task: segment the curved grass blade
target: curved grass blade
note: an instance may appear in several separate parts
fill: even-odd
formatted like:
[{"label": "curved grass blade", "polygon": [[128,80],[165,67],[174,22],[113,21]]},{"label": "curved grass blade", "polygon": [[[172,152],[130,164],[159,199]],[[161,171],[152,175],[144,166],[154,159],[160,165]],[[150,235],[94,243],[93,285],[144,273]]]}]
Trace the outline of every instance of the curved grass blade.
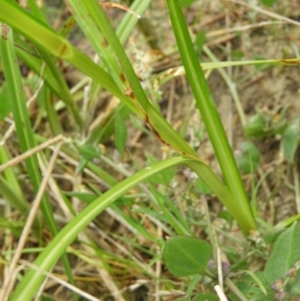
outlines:
[{"label": "curved grass blade", "polygon": [[[122,196],[130,189],[154,175],[164,170],[175,166],[192,164],[193,160],[188,158],[176,157],[158,163],[138,172],[132,176],[124,180],[113,187],[80,212],[80,213],[57,234],[35,261],[34,264],[43,270],[48,271],[51,269],[66,249],[74,240],[81,231],[98,215],[108,206],[117,199]],[[12,301],[30,301],[37,291],[45,278],[44,275],[32,269],[30,269],[26,274],[17,287],[9,300]],[[231,195],[221,182],[205,164],[197,161],[198,171],[206,177],[211,179],[210,183],[218,186],[217,192],[217,196],[223,199],[230,199]]]},{"label": "curved grass blade", "polygon": [[[138,17],[129,12],[127,12],[117,29],[116,33],[119,38],[122,45],[125,43],[129,36],[132,30],[138,21]],[[130,9],[136,13],[136,14],[141,16],[143,13],[147,8],[151,2],[151,0],[135,0],[131,6]]]}]

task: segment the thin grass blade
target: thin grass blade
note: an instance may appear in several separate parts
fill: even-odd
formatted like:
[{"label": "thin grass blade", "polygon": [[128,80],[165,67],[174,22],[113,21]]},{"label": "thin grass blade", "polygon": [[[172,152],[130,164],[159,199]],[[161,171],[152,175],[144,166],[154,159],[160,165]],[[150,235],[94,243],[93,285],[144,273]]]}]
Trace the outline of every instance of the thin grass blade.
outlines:
[{"label": "thin grass blade", "polygon": [[227,209],[231,212],[239,211],[234,216],[244,233],[248,234],[251,229],[256,229],[256,224],[250,206],[238,169],[223,126],[220,117],[218,113],[209,88],[192,43],[182,11],[178,0],[167,0],[170,17],[177,42],[182,61],[198,107],[204,121],[209,136],[224,176],[226,184],[234,197],[234,202]]},{"label": "thin grass blade", "polygon": [[[57,234],[35,261],[34,264],[45,271],[49,271],[68,247],[82,230],[98,215],[108,206],[117,199],[122,196],[130,189],[154,175],[168,168],[180,165],[188,165],[196,161],[188,158],[176,157],[158,163],[138,172],[132,176],[124,180],[113,187],[80,212],[80,213]],[[38,289],[45,278],[45,276],[31,269],[26,274],[15,290],[9,301],[30,301]],[[221,182],[206,165],[197,161],[198,171],[204,175],[204,177],[210,178],[213,185],[220,186],[217,190],[217,197],[221,196],[230,199],[231,195]]]}]

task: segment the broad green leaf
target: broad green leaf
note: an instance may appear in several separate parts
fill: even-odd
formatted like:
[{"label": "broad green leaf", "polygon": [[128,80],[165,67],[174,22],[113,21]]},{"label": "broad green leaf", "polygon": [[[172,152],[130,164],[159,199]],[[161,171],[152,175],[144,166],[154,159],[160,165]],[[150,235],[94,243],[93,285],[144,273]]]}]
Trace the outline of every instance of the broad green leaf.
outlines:
[{"label": "broad green leaf", "polygon": [[[289,281],[286,287],[286,291],[293,296],[300,296],[300,274],[298,269],[296,276],[295,277],[291,276]],[[292,299],[295,300],[297,299]]]},{"label": "broad green leaf", "polygon": [[115,121],[115,134],[114,138],[115,144],[120,154],[121,158],[123,158],[124,154],[125,147],[127,139],[127,128],[125,123],[124,120],[121,115],[117,112],[116,114]]},{"label": "broad green leaf", "polygon": [[298,117],[292,124],[288,126],[286,130],[284,131],[280,147],[285,159],[290,163],[293,163],[294,159],[294,156],[298,146],[299,142],[299,133],[300,135],[299,128],[299,123],[300,119]]},{"label": "broad green leaf", "polygon": [[248,174],[252,172],[256,171],[259,165],[260,156],[260,152],[259,151],[253,143],[249,141],[246,141],[241,144],[241,148],[240,152],[236,155],[236,160],[239,167],[240,167],[244,174]]},{"label": "broad green leaf", "polygon": [[202,240],[196,238],[184,236],[180,236],[176,237],[173,237],[167,240],[165,248],[163,255],[168,271],[176,277],[186,276],[203,273],[208,262],[211,256],[211,246],[206,242]]},{"label": "broad green leaf", "polygon": [[[297,223],[294,223],[290,228],[280,235],[275,243],[271,254],[266,264],[264,275],[270,286],[278,279],[284,279],[287,277],[286,274],[300,259],[300,231]],[[300,288],[300,285],[299,281],[298,284]]]}]

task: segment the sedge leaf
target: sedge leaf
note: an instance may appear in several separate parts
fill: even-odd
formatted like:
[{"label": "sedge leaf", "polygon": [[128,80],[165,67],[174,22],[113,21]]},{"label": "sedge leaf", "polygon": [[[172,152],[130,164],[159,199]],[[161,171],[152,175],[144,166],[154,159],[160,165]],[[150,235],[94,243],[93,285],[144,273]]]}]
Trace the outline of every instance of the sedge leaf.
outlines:
[{"label": "sedge leaf", "polygon": [[256,171],[259,165],[260,156],[260,152],[259,151],[253,143],[249,141],[246,141],[241,144],[241,148],[240,152],[236,155],[236,160],[239,167],[240,167],[244,174],[248,174],[252,172]]}]

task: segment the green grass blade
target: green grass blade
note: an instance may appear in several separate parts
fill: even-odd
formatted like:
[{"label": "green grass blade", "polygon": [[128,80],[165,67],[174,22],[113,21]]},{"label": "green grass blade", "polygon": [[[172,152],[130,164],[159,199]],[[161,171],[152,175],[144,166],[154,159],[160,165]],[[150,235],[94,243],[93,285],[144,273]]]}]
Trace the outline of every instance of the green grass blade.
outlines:
[{"label": "green grass blade", "polygon": [[0,188],[1,194],[5,199],[10,204],[21,213],[25,215],[28,213],[29,209],[29,205],[24,198],[24,196],[16,191],[18,187],[19,186],[15,187],[12,185],[0,175]]},{"label": "green grass blade", "polygon": [[[1,31],[0,44],[0,50],[4,72],[4,73],[8,88],[11,107],[13,113],[16,129],[22,152],[24,152],[35,147],[35,141],[31,126],[25,98],[22,89],[22,81],[14,46],[12,30],[6,24],[1,24],[0,33]],[[33,185],[34,190],[37,194],[43,176],[40,174],[38,162],[36,155],[33,155],[26,160],[26,164],[29,177]],[[44,195],[41,204],[41,210],[48,226],[53,236],[55,236],[57,232],[57,226],[53,214],[52,208],[48,199],[47,195]],[[63,257],[63,261],[67,274],[72,277],[70,265],[66,256],[62,253]]]},{"label": "green grass blade", "polygon": [[[13,43],[12,29],[1,23],[1,30],[2,34],[1,43],[1,54],[5,77],[9,88],[9,97],[18,136],[20,143],[21,150],[24,152],[36,146],[35,143],[32,131],[29,117],[26,105],[26,101],[22,89],[22,82]],[[26,160],[27,167],[29,176],[33,184],[35,192],[38,190],[41,180],[37,158],[34,154]],[[42,206],[46,220],[48,220],[50,228],[52,230],[56,229],[56,225],[54,221],[51,208],[48,201],[45,198],[42,203]]]},{"label": "green grass blade", "polygon": [[[38,13],[38,17],[42,19],[42,23],[38,20],[25,15],[20,7],[13,3],[5,1],[1,4],[1,11],[0,15],[4,18],[0,17],[3,21],[15,28],[17,27],[25,36],[33,36],[37,33],[35,30],[39,31],[39,32],[44,39],[48,41],[47,47],[46,45],[40,43],[36,43],[39,52],[47,66],[47,72],[50,72],[51,76],[51,87],[55,87],[55,91],[61,99],[65,102],[71,113],[74,117],[80,128],[82,124],[81,116],[76,106],[61,73],[55,64],[52,58],[49,54],[49,50],[55,51],[57,57],[60,53],[69,56],[73,51],[63,44],[64,39],[51,30],[43,24],[45,21],[42,15]],[[36,42],[39,40],[39,36],[34,41]],[[13,22],[10,24],[9,20]],[[28,64],[31,68],[32,65]],[[36,72],[38,71],[33,68]],[[38,22],[38,25],[35,23]],[[27,26],[24,24],[27,23]]]},{"label": "green grass blade", "polygon": [[175,230],[177,235],[193,235],[190,229],[185,227],[186,225],[181,223],[167,207],[165,203],[166,201],[166,197],[155,189],[154,188],[150,183],[151,186],[149,187],[151,192],[155,198],[158,204],[163,215],[171,226]]},{"label": "green grass blade", "polygon": [[[80,129],[82,126],[82,119],[78,109],[76,106],[74,101],[70,93],[67,85],[64,79],[62,74],[57,66],[55,61],[50,55],[48,51],[42,48],[38,47],[39,52],[44,61],[53,75],[53,76],[58,84],[61,91],[63,95],[62,99],[65,103],[71,114],[74,118]],[[48,25],[47,22],[46,17],[41,9],[37,5],[36,1],[29,0],[30,9],[33,14],[42,22]]]},{"label": "green grass blade", "polygon": [[28,49],[23,46],[27,45],[20,39],[16,38],[15,40],[17,45],[16,50],[17,56],[32,70],[38,75],[44,79],[46,83],[51,89],[59,98],[63,99],[63,92],[61,91],[59,86],[55,78],[48,68],[42,61],[39,57],[33,55],[33,54],[29,53],[30,49]]},{"label": "green grass blade", "polygon": [[[108,206],[114,201],[122,196],[130,189],[154,175],[168,168],[180,165],[188,165],[195,161],[189,158],[175,157],[155,164],[140,171],[119,183],[98,198],[92,203],[84,209],[55,236],[45,249],[38,257],[34,263],[37,266],[42,270],[49,271],[68,247],[82,230],[97,216]],[[28,271],[15,290],[9,301],[30,301],[37,291],[45,278],[44,275],[32,269]],[[230,194],[221,182],[210,170],[205,164],[197,162],[198,171],[210,178],[213,185],[218,185],[217,194],[218,198],[222,195],[230,199]]]},{"label": "green grass blade", "polygon": [[[11,202],[11,204],[23,214],[27,214],[29,209],[29,205],[26,201],[23,194],[16,176],[13,169],[11,167],[4,170],[3,177],[4,178],[0,177],[0,189],[1,193],[6,199]],[[11,159],[8,151],[5,145],[0,147],[0,164],[5,164]]]},{"label": "green grass blade", "polygon": [[111,207],[114,211],[126,221],[131,227],[137,231],[137,234],[141,235],[151,242],[155,242],[156,240],[156,238],[149,232],[145,228],[140,222],[135,220],[131,217],[126,215],[123,211],[121,207],[120,209],[117,205],[113,204],[112,203]]},{"label": "green grass blade", "polygon": [[37,47],[42,58],[48,67],[56,81],[63,96],[61,99],[66,105],[69,110],[69,111],[74,118],[79,128],[83,127],[82,126],[82,119],[78,109],[75,102],[74,101],[62,74],[56,65],[53,59],[46,49],[45,51],[42,47]]},{"label": "green grass blade", "polygon": [[97,53],[101,58],[109,73],[113,78],[115,83],[117,84],[119,88],[122,88],[124,84],[121,79],[120,75],[121,71],[114,57],[114,53],[113,53],[99,29],[91,17],[89,12],[85,7],[88,3],[87,1],[75,0],[68,0],[68,5],[72,8],[72,12],[74,16],[76,21],[94,48]]},{"label": "green grass blade", "polygon": [[43,101],[46,114],[47,114],[47,118],[53,135],[56,136],[62,133],[63,133],[63,129],[57,113],[55,109],[55,103],[52,101],[53,95],[50,90],[49,86],[44,85],[40,91],[41,97]]},{"label": "green grass blade", "polygon": [[[250,206],[236,163],[231,149],[228,142],[227,137],[213,99],[196,54],[178,0],[167,0],[167,3],[172,24],[183,64],[185,68],[187,77],[190,84],[198,107],[200,111],[220,165],[226,182],[234,198],[235,202],[229,207],[238,207],[240,212],[247,216],[248,225],[239,217],[235,216],[243,231],[246,235],[252,229],[257,229]],[[234,208],[226,208],[230,211],[234,211]]]},{"label": "green grass blade", "polygon": [[[231,93],[232,97],[234,101],[235,106],[239,115],[242,126],[245,127],[246,123],[246,117],[238,94],[236,86],[231,80],[225,70],[221,68],[218,69],[218,70],[220,74],[226,83]],[[217,61],[216,57],[213,54],[210,50],[205,44],[203,47],[203,49],[204,53],[213,61]]]},{"label": "green grass blade", "polygon": [[29,40],[37,45],[42,47],[53,55],[54,55],[70,63],[79,70],[83,72],[95,80],[104,88],[120,99],[134,112],[141,116],[139,109],[137,108],[129,97],[125,95],[125,91],[121,91],[112,78],[110,74],[105,71],[74,47],[63,37],[58,34],[53,30],[45,25],[22,9],[17,5],[11,2],[4,0],[0,0],[1,9],[0,12],[0,20],[8,24],[23,35]]},{"label": "green grass blade", "polygon": [[112,27],[109,20],[101,6],[99,6],[97,2],[93,0],[87,0],[85,4],[90,14],[94,19],[96,23],[102,31],[109,44],[115,52],[121,65],[123,73],[124,73],[128,81],[133,92],[131,94],[131,100],[139,110],[139,112],[148,125],[161,141],[171,146],[183,155],[188,155],[194,158],[198,158],[198,155],[194,151],[178,134],[166,121],[156,109],[150,103],[144,91],[138,78],[135,73],[131,63],[128,58],[122,45],[121,44]]},{"label": "green grass blade", "polygon": [[[132,30],[139,20],[138,17],[129,12],[127,12],[117,29],[116,33],[122,45],[125,43],[129,36]],[[143,13],[147,8],[151,2],[151,0],[135,0],[131,6],[130,9],[138,15],[142,15]]]},{"label": "green grass blade", "polygon": [[[208,70],[224,68],[228,67],[241,66],[253,65],[254,66],[263,66],[261,65],[270,66],[278,66],[282,65],[293,66],[299,66],[300,62],[300,58],[294,58],[292,59],[288,59],[266,60],[262,60],[240,61],[217,62],[200,63],[202,70]],[[177,76],[184,75],[185,71],[183,67],[179,66],[165,70],[157,74],[155,77],[158,81],[160,86],[164,84],[170,80],[174,78],[174,73]]]}]

